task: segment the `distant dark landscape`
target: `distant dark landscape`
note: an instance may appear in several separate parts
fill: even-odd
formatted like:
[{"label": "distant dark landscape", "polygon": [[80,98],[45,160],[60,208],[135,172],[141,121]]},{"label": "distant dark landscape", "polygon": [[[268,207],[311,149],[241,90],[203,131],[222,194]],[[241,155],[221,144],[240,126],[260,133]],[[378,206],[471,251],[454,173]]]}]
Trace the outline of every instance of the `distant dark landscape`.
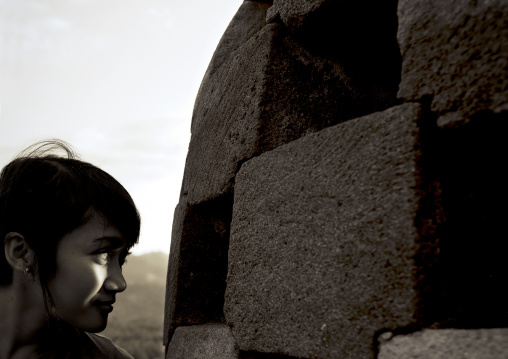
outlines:
[{"label": "distant dark landscape", "polygon": [[125,292],[119,294],[112,313],[110,314],[107,329],[100,333],[111,338],[116,344],[125,349],[136,359],[164,359],[164,348],[162,341],[164,311],[165,291],[168,254],[157,252],[138,256],[130,255],[123,269],[128,286]]}]

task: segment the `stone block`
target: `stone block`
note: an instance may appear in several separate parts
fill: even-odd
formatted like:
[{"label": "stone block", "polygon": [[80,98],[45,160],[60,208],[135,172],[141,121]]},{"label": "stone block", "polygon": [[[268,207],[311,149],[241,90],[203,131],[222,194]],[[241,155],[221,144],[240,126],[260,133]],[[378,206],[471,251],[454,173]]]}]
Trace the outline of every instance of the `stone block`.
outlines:
[{"label": "stone block", "polygon": [[209,77],[230,57],[233,52],[247,41],[265,26],[265,21],[266,13],[271,4],[265,2],[251,1],[244,1],[231,21],[220,40],[215,51],[205,74],[203,82]]},{"label": "stone block", "polygon": [[402,67],[402,76],[398,96],[410,101],[420,100],[425,97],[432,97],[432,110],[440,115],[439,123],[443,126],[459,121],[468,120],[476,113],[483,111],[498,113],[508,110],[508,5],[507,1],[473,0],[448,1],[430,0],[400,0],[398,7],[399,26],[397,36],[403,60]]},{"label": "stone block", "polygon": [[224,310],[227,322],[231,324],[236,341],[241,350],[275,353],[307,358],[367,358],[373,356],[373,338],[378,330],[410,325],[414,322],[417,304],[415,257],[420,249],[418,229],[415,224],[419,203],[419,128],[420,108],[418,104],[406,104],[330,127],[263,154],[243,164],[236,178],[235,193],[229,251],[229,267]]},{"label": "stone block", "polygon": [[171,324],[175,315],[175,308],[177,292],[178,267],[179,261],[180,245],[186,207],[186,203],[179,203],[176,207],[174,213],[172,231],[172,238],[170,247],[167,276],[166,279],[166,292],[164,316],[163,343],[166,347],[169,343],[170,336],[174,330],[175,326]]},{"label": "stone block", "polygon": [[176,328],[175,333],[167,349],[166,359],[239,359],[239,354],[229,327],[223,324],[209,324],[207,325],[200,325],[181,327]]},{"label": "stone block", "polygon": [[227,267],[227,256],[232,199],[222,198],[211,202],[194,205],[182,202],[178,205],[175,211],[168,268],[164,332],[164,344],[167,345],[176,327],[183,325],[203,324],[223,321],[223,305]]},{"label": "stone block", "polygon": [[404,335],[395,335],[388,333],[384,333],[380,338],[380,348],[378,358],[383,359],[501,359],[508,359],[508,328],[497,328],[493,329],[450,329],[426,330]]},{"label": "stone block", "polygon": [[192,133],[182,187],[182,194],[189,203],[197,203],[232,193],[236,173],[241,164],[252,157],[298,138],[304,135],[359,116],[391,106],[396,102],[394,89],[388,89],[371,82],[351,78],[344,72],[341,64],[309,53],[288,35],[283,24],[274,23],[267,25],[236,50],[231,55],[212,75],[204,79],[194,108]]}]

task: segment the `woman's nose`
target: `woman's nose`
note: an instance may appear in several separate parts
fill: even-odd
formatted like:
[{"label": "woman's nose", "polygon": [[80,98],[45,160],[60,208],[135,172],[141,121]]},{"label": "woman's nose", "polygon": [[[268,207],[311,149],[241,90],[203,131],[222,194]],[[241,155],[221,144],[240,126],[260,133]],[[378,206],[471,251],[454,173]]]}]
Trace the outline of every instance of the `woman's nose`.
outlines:
[{"label": "woman's nose", "polygon": [[114,266],[114,268],[111,268],[106,279],[104,283],[104,287],[106,291],[122,292],[127,288],[127,284],[124,277],[120,266]]}]

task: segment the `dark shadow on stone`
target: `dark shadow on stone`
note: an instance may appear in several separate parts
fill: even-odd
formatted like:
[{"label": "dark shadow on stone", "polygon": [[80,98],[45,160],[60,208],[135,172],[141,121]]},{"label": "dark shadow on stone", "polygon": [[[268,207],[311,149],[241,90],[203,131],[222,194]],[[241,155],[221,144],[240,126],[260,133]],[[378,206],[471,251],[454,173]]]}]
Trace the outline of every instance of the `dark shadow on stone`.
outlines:
[{"label": "dark shadow on stone", "polygon": [[327,0],[318,9],[308,15],[295,32],[294,36],[306,48],[316,54],[334,59],[345,65],[347,74],[355,78],[394,88],[396,93],[400,79],[402,59],[396,37],[398,25],[397,10],[398,0],[382,1],[351,1]]},{"label": "dark shadow on stone", "polygon": [[[289,32],[284,25],[275,26],[271,49],[271,62],[266,66],[264,90],[260,103],[260,114],[256,149],[262,153],[328,127],[375,112],[381,111],[401,103],[396,97],[400,75],[400,59],[396,61],[394,70],[373,68],[368,71],[362,67],[360,72],[351,71],[345,58],[339,58],[329,51],[321,51],[314,42],[315,38],[309,39],[310,44],[303,44]],[[381,79],[372,74],[377,71],[385,79]],[[327,34],[327,41],[334,37]],[[359,63],[355,55],[354,65]],[[400,57],[397,46],[395,53]]]},{"label": "dark shadow on stone", "polygon": [[[415,281],[419,300],[416,316],[417,323],[423,327],[446,328],[477,328],[504,327],[508,325],[508,294],[505,287],[508,282],[508,233],[507,229],[508,207],[508,192],[505,171],[508,155],[506,136],[508,132],[508,113],[496,114],[480,112],[466,124],[455,128],[439,129],[435,125],[422,124],[422,155],[420,159],[422,200],[416,222],[420,232],[419,251],[415,259],[417,271]],[[424,121],[435,123],[435,119],[423,116]]]},{"label": "dark shadow on stone", "polygon": [[219,323],[224,322],[223,306],[227,272],[230,224],[232,213],[232,196],[227,195],[200,204],[190,205],[186,208],[179,253],[177,287],[175,299],[175,307],[170,329],[172,333],[177,326],[211,323]]}]

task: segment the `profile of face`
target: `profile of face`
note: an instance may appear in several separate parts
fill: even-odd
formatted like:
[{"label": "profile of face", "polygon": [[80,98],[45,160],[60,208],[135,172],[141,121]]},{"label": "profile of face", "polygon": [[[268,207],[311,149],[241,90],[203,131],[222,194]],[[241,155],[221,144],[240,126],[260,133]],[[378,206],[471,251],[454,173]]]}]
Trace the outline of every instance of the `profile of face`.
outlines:
[{"label": "profile of face", "polygon": [[57,317],[75,328],[90,332],[99,332],[106,328],[109,313],[113,310],[113,304],[116,299],[116,294],[124,291],[127,285],[122,273],[122,266],[127,255],[127,242],[120,232],[99,215],[95,215],[87,223],[64,236],[57,245],[56,260],[56,271],[53,277],[47,283],[54,301]]}]

